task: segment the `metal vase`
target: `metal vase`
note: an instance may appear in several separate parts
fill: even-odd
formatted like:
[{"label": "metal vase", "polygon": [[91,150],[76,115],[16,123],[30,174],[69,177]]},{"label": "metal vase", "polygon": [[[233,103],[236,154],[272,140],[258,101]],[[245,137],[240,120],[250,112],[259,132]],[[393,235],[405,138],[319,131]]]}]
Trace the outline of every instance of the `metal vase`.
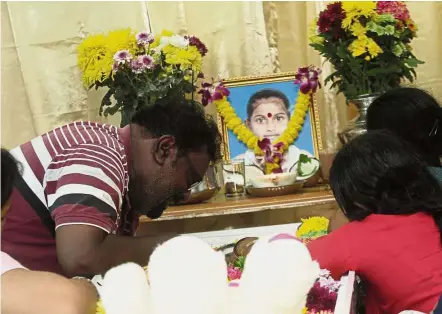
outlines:
[{"label": "metal vase", "polygon": [[356,137],[366,132],[366,118],[367,110],[370,105],[380,94],[366,94],[357,97],[353,99],[346,101],[350,104],[354,104],[358,110],[358,116],[351,120],[348,124],[342,131],[338,133],[338,138],[343,145],[347,143]]}]

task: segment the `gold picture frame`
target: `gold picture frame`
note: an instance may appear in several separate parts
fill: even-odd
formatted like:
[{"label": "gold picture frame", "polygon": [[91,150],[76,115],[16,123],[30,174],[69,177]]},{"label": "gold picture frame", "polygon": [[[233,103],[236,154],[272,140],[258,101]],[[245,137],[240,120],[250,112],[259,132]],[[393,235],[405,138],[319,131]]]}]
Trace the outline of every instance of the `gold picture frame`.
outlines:
[{"label": "gold picture frame", "polygon": [[[247,76],[234,78],[223,81],[223,85],[229,89],[246,86],[255,85],[259,85],[275,83],[288,82],[294,83],[296,72],[286,72],[282,73],[259,76]],[[323,148],[320,126],[319,110],[315,95],[313,95],[309,108],[309,115],[313,146],[313,152],[315,157],[319,159],[319,153]],[[223,142],[222,149],[222,155],[224,160],[231,160],[231,151],[229,141],[229,133],[227,127],[218,111],[217,113],[217,119],[218,127],[221,133]],[[231,103],[235,109],[235,105]]]}]

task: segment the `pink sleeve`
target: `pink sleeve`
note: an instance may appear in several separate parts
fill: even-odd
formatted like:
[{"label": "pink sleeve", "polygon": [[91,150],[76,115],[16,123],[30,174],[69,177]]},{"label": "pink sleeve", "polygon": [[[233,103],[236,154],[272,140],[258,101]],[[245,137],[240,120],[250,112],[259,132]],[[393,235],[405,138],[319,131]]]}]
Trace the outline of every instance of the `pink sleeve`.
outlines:
[{"label": "pink sleeve", "polygon": [[6,253],[2,252],[1,253],[1,273],[0,275],[2,275],[11,270],[16,269],[26,269],[25,267],[21,265],[21,264]]}]

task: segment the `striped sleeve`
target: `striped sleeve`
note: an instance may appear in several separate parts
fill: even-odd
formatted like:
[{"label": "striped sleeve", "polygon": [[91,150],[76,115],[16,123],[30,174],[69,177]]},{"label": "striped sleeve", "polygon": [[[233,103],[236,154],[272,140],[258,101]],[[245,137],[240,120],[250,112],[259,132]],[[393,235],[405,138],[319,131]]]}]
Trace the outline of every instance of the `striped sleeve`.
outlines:
[{"label": "striped sleeve", "polygon": [[54,158],[46,171],[44,183],[47,197],[48,208],[57,228],[64,225],[81,224],[95,226],[109,233],[114,230],[122,203],[122,197],[124,189],[125,173],[121,155],[114,149],[101,144],[83,144],[68,148]]}]

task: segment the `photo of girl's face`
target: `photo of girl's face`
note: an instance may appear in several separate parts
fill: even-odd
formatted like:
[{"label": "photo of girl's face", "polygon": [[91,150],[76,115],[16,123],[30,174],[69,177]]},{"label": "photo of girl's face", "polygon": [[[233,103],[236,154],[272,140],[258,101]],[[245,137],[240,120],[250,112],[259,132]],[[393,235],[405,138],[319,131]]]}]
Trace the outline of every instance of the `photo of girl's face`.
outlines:
[{"label": "photo of girl's face", "polygon": [[260,138],[268,138],[272,141],[276,140],[284,131],[288,125],[289,117],[287,110],[282,100],[273,97],[271,98],[259,100],[251,116],[247,122],[248,126],[255,135]]}]

